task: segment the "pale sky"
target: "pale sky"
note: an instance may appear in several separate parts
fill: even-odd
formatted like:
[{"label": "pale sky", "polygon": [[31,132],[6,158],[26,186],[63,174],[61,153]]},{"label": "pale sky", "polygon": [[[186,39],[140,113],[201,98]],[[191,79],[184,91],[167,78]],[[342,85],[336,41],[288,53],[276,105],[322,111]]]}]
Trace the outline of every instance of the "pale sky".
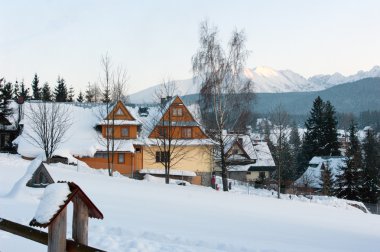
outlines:
[{"label": "pale sky", "polygon": [[86,89],[87,83],[97,81],[100,73],[100,58],[107,52],[111,57],[114,66],[121,65],[128,70],[129,80],[129,94],[159,83],[164,79],[186,79],[192,77],[191,66],[191,58],[198,48],[199,23],[206,18],[219,28],[221,40],[226,44],[233,28],[244,29],[247,37],[247,48],[252,51],[246,67],[267,66],[277,69],[290,69],[306,77],[318,74],[329,74],[339,72],[345,75],[353,74],[360,70],[368,70],[375,65],[380,65],[380,1],[360,0],[317,0],[277,0],[254,1],[250,0],[203,0],[101,1],[79,0],[67,1],[24,1],[0,0],[0,76],[12,82],[23,79],[29,86],[35,73],[39,74],[41,82],[48,81],[52,87],[56,85],[57,75],[63,76],[69,86],[73,86],[77,91]]}]

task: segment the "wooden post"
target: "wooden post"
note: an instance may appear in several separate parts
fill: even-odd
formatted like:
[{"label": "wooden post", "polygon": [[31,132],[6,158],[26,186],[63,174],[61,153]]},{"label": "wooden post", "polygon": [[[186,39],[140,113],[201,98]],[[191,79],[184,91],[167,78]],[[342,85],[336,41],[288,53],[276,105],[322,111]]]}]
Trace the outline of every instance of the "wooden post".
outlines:
[{"label": "wooden post", "polygon": [[86,245],[88,244],[88,221],[89,215],[88,208],[82,200],[77,196],[75,196],[72,201],[73,203],[73,211],[72,232],[72,236],[73,240],[79,243]]},{"label": "wooden post", "polygon": [[65,207],[61,212],[49,226],[48,229],[48,252],[65,252],[66,250],[66,232],[67,226],[66,228],[67,216],[67,210]]}]

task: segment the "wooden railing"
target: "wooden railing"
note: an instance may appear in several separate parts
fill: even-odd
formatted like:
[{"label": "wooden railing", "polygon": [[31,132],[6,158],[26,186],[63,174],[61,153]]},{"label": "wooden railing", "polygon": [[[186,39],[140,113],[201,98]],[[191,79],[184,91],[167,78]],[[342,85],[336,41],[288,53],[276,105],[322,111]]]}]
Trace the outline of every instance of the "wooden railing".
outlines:
[{"label": "wooden railing", "polygon": [[[46,245],[48,245],[48,233],[39,230],[14,222],[1,218],[0,219],[0,230],[1,230],[17,235],[36,242]],[[105,251],[85,245],[76,242],[72,240],[66,239],[66,251],[71,252],[105,252]]]}]

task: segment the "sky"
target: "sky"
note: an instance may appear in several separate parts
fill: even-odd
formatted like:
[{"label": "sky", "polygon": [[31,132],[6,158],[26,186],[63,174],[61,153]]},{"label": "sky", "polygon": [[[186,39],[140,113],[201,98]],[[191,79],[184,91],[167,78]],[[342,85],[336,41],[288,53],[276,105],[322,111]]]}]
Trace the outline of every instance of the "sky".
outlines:
[{"label": "sky", "polygon": [[101,74],[100,58],[108,53],[114,68],[121,66],[127,70],[130,94],[161,82],[165,79],[180,80],[192,77],[191,60],[199,45],[199,23],[207,19],[210,23],[218,27],[221,43],[226,45],[233,29],[244,30],[247,38],[246,47],[251,52],[246,67],[268,66],[278,70],[289,69],[306,77],[318,74],[330,74],[339,72],[345,75],[354,74],[360,70],[368,70],[375,65],[380,65],[380,1],[363,0],[359,1],[341,0],[318,1],[314,0],[267,0],[263,1],[247,0],[181,0],[100,1],[80,0],[65,1],[45,0],[24,1],[0,0],[0,78],[5,77],[8,81],[23,80],[29,86],[36,72],[42,83],[47,81],[54,87],[58,76],[64,77],[68,86],[73,86],[77,92],[85,90],[88,82],[98,82]]}]

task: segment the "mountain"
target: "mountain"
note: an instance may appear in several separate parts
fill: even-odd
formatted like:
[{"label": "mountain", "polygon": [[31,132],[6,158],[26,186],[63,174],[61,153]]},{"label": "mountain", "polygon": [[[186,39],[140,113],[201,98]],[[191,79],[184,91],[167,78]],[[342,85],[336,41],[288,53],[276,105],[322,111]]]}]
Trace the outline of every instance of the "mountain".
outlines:
[{"label": "mountain", "polygon": [[[330,75],[316,75],[307,79],[304,77],[290,70],[278,70],[268,67],[258,67],[250,69],[246,68],[241,75],[242,79],[249,79],[253,81],[255,93],[274,93],[297,92],[307,92],[324,90],[339,84],[356,81],[367,78],[380,77],[380,66],[376,66],[368,71],[359,71],[356,75],[345,76],[339,73],[337,73]],[[182,80],[176,81],[176,86],[178,90],[178,94],[182,96],[194,94],[198,94],[200,87],[200,83],[191,79]],[[133,94],[130,96],[131,102],[136,103],[154,102],[154,93],[159,89],[162,84],[158,84]]]},{"label": "mountain", "polygon": [[[258,113],[267,113],[274,109],[277,105],[281,105],[289,114],[296,115],[305,115],[309,113],[315,98],[319,96],[325,101],[329,100],[335,108],[337,112],[344,113],[353,113],[358,114],[361,112],[369,110],[380,110],[380,101],[379,97],[380,91],[380,77],[377,78],[367,78],[353,82],[336,85],[330,88],[324,90],[308,92],[267,93],[258,93],[251,108],[252,111]],[[191,95],[183,97],[184,101],[188,104],[196,103],[198,99],[198,95]]]},{"label": "mountain", "polygon": [[331,75],[316,75],[314,76],[309,78],[308,81],[324,87],[324,88],[328,88],[336,85],[339,84],[357,81],[362,79],[380,77],[380,66],[374,66],[371,70],[367,71],[358,71],[356,74],[348,76],[343,76],[343,75],[339,73],[335,73]]}]

